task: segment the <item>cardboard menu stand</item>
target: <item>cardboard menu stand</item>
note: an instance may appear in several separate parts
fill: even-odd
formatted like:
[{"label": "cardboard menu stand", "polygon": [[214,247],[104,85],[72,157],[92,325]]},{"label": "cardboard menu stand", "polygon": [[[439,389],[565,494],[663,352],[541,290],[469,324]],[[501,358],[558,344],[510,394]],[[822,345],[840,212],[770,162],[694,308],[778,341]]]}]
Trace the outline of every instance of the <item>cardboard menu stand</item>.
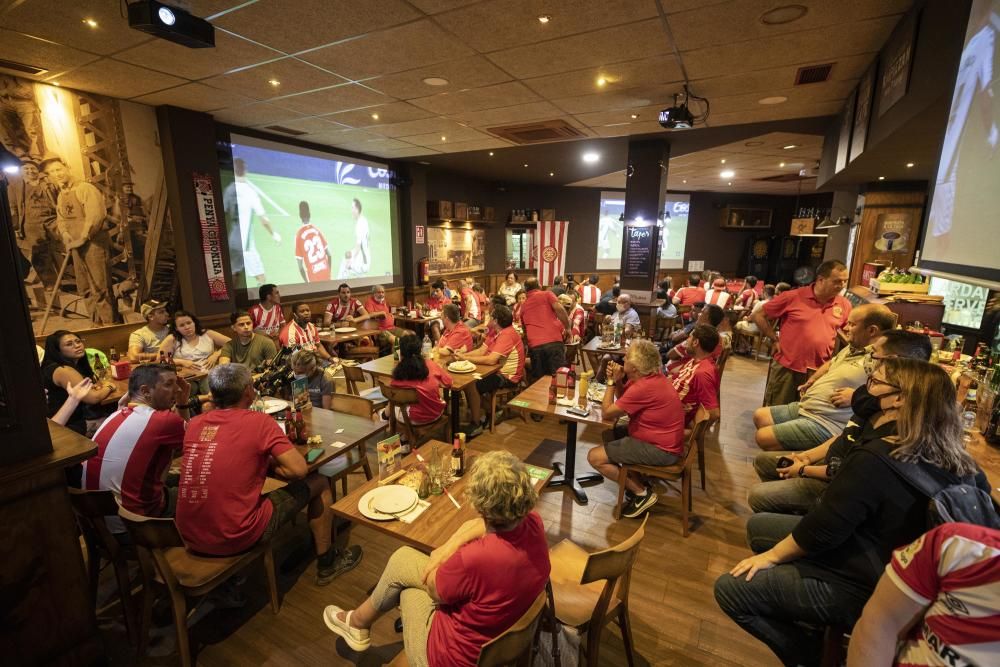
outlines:
[{"label": "cardboard menu stand", "polygon": [[376,447],[379,469],[379,480],[382,481],[395,474],[401,469],[401,462],[402,456],[400,439],[400,435],[395,435],[377,443]]}]

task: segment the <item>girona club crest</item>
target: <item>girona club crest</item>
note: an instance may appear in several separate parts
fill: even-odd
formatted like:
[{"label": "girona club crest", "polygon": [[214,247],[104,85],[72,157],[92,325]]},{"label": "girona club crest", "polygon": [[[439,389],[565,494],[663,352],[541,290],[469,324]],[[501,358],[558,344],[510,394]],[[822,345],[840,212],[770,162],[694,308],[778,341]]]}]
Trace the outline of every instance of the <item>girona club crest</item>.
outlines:
[{"label": "girona club crest", "polygon": [[542,259],[546,262],[554,262],[558,256],[558,252],[554,246],[548,246],[543,249],[542,254]]}]

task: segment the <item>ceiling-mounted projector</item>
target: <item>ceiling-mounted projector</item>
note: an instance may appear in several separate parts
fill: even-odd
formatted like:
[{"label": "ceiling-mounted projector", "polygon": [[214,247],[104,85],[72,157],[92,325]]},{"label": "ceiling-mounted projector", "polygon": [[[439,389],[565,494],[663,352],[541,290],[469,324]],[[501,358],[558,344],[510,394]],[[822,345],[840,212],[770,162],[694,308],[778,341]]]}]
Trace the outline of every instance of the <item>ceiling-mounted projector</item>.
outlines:
[{"label": "ceiling-mounted projector", "polygon": [[128,5],[129,27],[190,48],[211,48],[215,46],[214,33],[214,26],[206,20],[192,15],[186,10],[153,0],[139,0]]},{"label": "ceiling-mounted projector", "polygon": [[[707,120],[709,112],[709,100],[693,95],[685,83],[683,94],[674,94],[674,105],[659,112],[658,119],[660,125],[667,129],[690,129],[696,124],[702,124]],[[690,102],[696,102],[703,105],[703,112],[696,115],[689,108]],[[679,102],[678,98],[683,96],[683,102]]]}]

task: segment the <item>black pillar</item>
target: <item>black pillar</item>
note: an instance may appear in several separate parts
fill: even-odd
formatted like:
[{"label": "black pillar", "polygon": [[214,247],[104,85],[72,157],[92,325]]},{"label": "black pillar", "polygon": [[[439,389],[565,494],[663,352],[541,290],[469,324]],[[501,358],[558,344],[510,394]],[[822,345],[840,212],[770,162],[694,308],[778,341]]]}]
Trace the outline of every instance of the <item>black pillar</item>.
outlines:
[{"label": "black pillar", "polygon": [[620,271],[620,283],[622,291],[631,295],[634,303],[647,304],[651,301],[657,277],[660,252],[661,219],[665,198],[669,152],[669,143],[663,139],[631,140],[629,146],[623,236]]}]

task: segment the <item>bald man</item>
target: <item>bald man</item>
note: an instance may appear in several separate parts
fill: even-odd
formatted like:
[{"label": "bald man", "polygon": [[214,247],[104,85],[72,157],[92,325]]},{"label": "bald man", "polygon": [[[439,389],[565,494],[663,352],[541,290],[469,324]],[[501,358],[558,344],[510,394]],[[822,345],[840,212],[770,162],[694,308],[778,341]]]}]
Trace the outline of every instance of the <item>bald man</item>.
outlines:
[{"label": "bald man", "polygon": [[760,448],[768,451],[791,450],[799,451],[812,448],[839,434],[844,428],[852,413],[850,402],[839,389],[855,389],[867,380],[864,361],[870,355],[871,346],[883,331],[892,329],[895,323],[893,313],[884,305],[866,304],[852,310],[843,329],[848,342],[841,351],[819,368],[805,383],[798,387],[801,396],[800,400],[789,404],[768,406],[756,410],[753,417],[756,428],[756,442]]}]

